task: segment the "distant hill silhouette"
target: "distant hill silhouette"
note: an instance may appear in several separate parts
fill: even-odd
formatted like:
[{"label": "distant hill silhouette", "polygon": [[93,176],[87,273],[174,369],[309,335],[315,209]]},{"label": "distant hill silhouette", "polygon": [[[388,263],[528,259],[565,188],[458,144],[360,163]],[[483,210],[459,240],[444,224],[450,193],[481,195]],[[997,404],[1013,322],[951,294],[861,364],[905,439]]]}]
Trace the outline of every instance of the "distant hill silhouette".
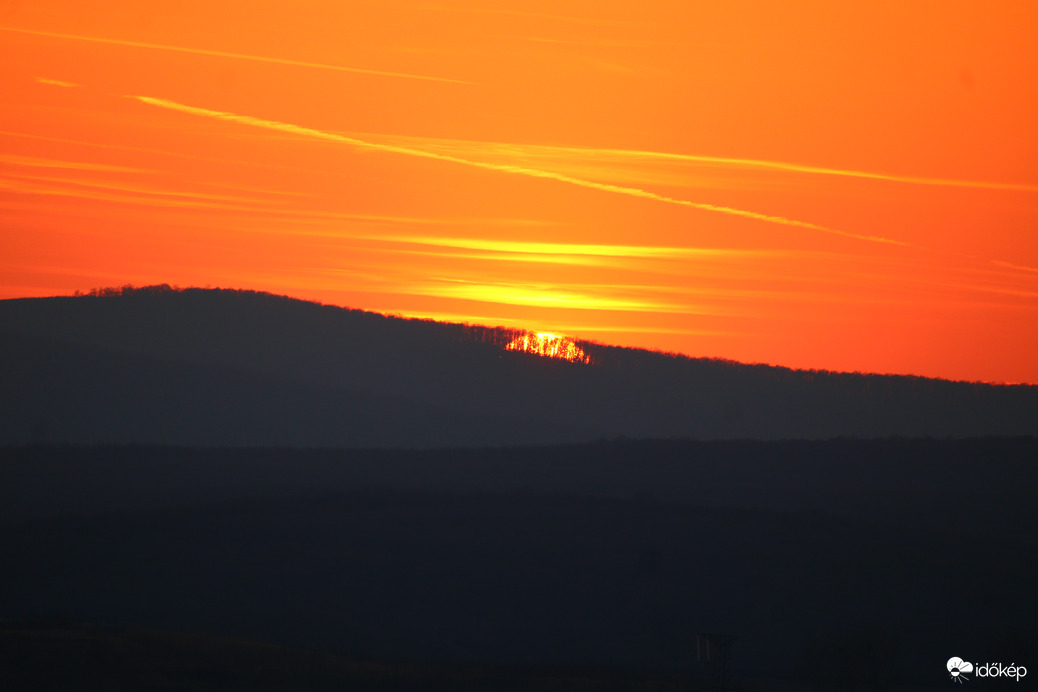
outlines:
[{"label": "distant hill silhouette", "polygon": [[0,444],[47,443],[154,443],[190,445],[408,447],[461,446],[569,442],[618,437],[787,439],[831,437],[1029,435],[1038,433],[1038,387],[989,385],[912,377],[807,371],[580,343],[594,364],[586,366],[503,349],[517,331],[396,318],[250,291],[156,287],[99,290],[88,296],[0,301]]}]

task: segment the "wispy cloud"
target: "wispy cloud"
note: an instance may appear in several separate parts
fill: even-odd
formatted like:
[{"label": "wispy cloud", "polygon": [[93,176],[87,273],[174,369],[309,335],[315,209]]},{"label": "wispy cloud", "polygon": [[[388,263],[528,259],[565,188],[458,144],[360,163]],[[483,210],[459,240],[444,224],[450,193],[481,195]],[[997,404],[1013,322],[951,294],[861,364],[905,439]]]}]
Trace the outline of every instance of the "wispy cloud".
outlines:
[{"label": "wispy cloud", "polygon": [[124,182],[115,182],[29,175],[19,175],[13,177],[40,182],[104,189],[143,195],[166,197],[177,197],[220,201],[262,203],[262,200],[251,198],[227,195],[220,195],[195,191],[175,190]]},{"label": "wispy cloud", "polygon": [[623,259],[576,255],[561,255],[539,254],[534,253],[459,251],[444,250],[437,246],[423,245],[419,247],[427,248],[432,247],[437,249],[385,248],[373,248],[374,252],[427,257],[473,260],[478,260],[583,266],[620,266],[627,263]]},{"label": "wispy cloud", "polygon": [[[1033,192],[1038,192],[1038,184],[1026,183],[970,180],[904,175],[769,160],[635,150],[583,147],[568,147],[450,139],[413,137],[358,133],[355,136],[374,142],[421,149],[446,155],[514,163],[552,170],[596,172],[617,179],[642,180],[677,185],[690,181],[698,185],[703,179],[690,176],[687,168],[672,173],[674,166],[690,166],[765,171],[850,178],[906,184]],[[658,170],[645,170],[644,166],[666,166]]]},{"label": "wispy cloud", "polygon": [[[431,237],[344,234],[340,231],[325,234],[334,237],[374,242],[383,245],[387,243],[404,247],[370,247],[374,252],[459,259],[583,266],[592,266],[635,269],[679,275],[688,271],[688,262],[697,261],[700,268],[704,261],[712,265],[718,260],[726,259],[743,261],[749,258],[767,258],[788,257],[802,253],[798,251],[774,250],[739,250],[723,248],[687,248],[652,246],[605,245]],[[672,260],[680,262],[668,269],[657,260]]]},{"label": "wispy cloud", "polygon": [[[319,69],[379,76],[460,84],[474,84],[463,80],[416,74],[377,70],[273,57],[242,54],[215,50],[158,44],[135,41],[38,31],[8,27],[0,27],[0,31],[5,31],[45,37],[148,49],[179,52],[217,57]],[[75,86],[68,84],[62,84],[66,86]]]},{"label": "wispy cloud", "polygon": [[81,85],[65,81],[40,77],[36,77],[36,81],[42,84],[61,87],[72,88],[80,87]]},{"label": "wispy cloud", "polygon": [[263,212],[263,201],[246,198],[189,191],[180,191],[113,181],[102,181],[30,175],[9,175],[0,178],[0,190],[17,194],[65,197],[125,204],[175,208],[219,210],[241,212]]},{"label": "wispy cloud", "polygon": [[583,286],[575,287],[533,283],[486,283],[451,280],[407,286],[406,292],[411,294],[512,305],[574,310],[629,311],[689,314],[699,312],[694,306],[648,300],[595,290],[593,286]]},{"label": "wispy cloud", "polygon": [[[652,40],[610,39],[600,37],[577,39],[567,39],[536,36],[513,37],[526,42],[585,47],[628,48],[653,48],[661,46],[686,46],[691,44],[679,42]],[[714,45],[698,43],[695,45]]]},{"label": "wispy cloud", "polygon": [[147,173],[152,171],[144,169],[113,165],[40,158],[7,154],[0,154],[0,163],[11,165],[38,168],[44,168],[67,169],[100,172],[127,173]]},{"label": "wispy cloud", "polygon": [[650,158],[730,166],[735,167],[854,178],[921,185],[1026,191],[1031,192],[1038,192],[1038,185],[1026,183],[1013,183],[897,175],[878,172],[835,168],[783,162],[710,156],[648,152],[625,152]]},{"label": "wispy cloud", "polygon": [[[214,163],[235,166],[247,165],[252,168],[261,168],[305,174],[340,175],[335,172],[321,171],[294,166],[273,163],[268,161],[260,161],[252,160],[245,162],[238,160],[199,155],[185,152],[134,146],[47,136],[29,133],[4,130],[0,130],[0,136],[12,137],[74,145],[77,146],[116,151],[126,151],[201,162]],[[266,193],[281,194],[293,194],[295,193],[268,191]]]},{"label": "wispy cloud", "polygon": [[484,239],[413,236],[394,236],[380,239],[398,242],[510,253],[558,255],[578,255],[612,257],[659,258],[671,258],[675,259],[756,255],[763,254],[767,251],[747,250],[739,250],[720,248],[689,248],[654,246],[644,246],[515,241]]},{"label": "wispy cloud", "polygon": [[449,7],[425,5],[426,6],[417,6],[413,9],[426,11],[460,13],[494,15],[515,16],[561,22],[597,25],[613,25],[627,27],[638,25],[645,26],[656,24],[655,22],[633,22],[628,19],[610,19],[598,16],[584,16],[562,15],[496,8],[476,7]]},{"label": "wispy cloud", "polygon": [[191,106],[159,98],[143,96],[127,96],[143,103],[180,112],[345,144],[368,149],[449,162],[489,170],[557,181],[581,187],[687,207],[787,226],[807,229],[870,242],[907,246],[904,242],[878,236],[858,234],[785,217],[729,207],[674,198],[638,188],[602,183],[543,170],[513,165],[483,162],[406,147],[376,143],[292,124]]},{"label": "wispy cloud", "polygon": [[1031,273],[1038,273],[1038,268],[1017,264],[999,260],[991,260],[991,263],[999,266],[1023,271]]}]

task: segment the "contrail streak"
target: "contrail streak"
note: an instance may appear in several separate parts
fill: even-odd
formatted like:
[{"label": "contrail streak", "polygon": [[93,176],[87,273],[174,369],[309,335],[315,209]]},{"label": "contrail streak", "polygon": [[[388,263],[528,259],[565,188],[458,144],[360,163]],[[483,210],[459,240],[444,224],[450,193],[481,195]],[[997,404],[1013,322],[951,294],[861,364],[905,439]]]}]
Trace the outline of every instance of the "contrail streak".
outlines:
[{"label": "contrail streak", "polygon": [[909,247],[908,243],[877,236],[862,235],[830,228],[822,225],[730,207],[690,201],[669,197],[641,189],[595,182],[542,170],[511,165],[487,163],[405,147],[367,142],[363,140],[286,123],[185,105],[175,102],[147,96],[127,96],[149,105],[205,117],[346,144],[362,148],[455,163],[472,167],[564,182],[581,187],[646,199],[702,210],[818,231],[866,241]]},{"label": "contrail streak", "polygon": [[869,179],[909,184],[1038,192],[1038,185],[1023,183],[1010,183],[897,175],[849,169],[841,169],[777,161],[658,152],[600,149],[569,149],[569,151],[591,154],[627,156],[638,158],[683,161],[695,163],[718,164],[739,167],[865,179]]},{"label": "contrail streak", "polygon": [[123,46],[178,52],[294,66],[381,76],[462,84],[473,84],[475,83],[462,80],[413,74],[358,68],[279,58],[235,53],[205,49],[166,45],[116,39],[63,34],[5,27],[0,27],[0,31],[14,32],[31,35]]},{"label": "contrail streak", "polygon": [[378,135],[372,135],[384,140],[389,139],[399,144],[433,149],[445,153],[457,155],[491,156],[501,158],[541,159],[547,165],[560,161],[570,163],[575,161],[599,167],[602,162],[619,165],[662,163],[716,165],[739,169],[750,169],[862,179],[907,184],[1032,192],[1038,192],[1038,185],[1030,183],[999,182],[902,175],[769,160],[637,150],[567,147],[496,142]]}]

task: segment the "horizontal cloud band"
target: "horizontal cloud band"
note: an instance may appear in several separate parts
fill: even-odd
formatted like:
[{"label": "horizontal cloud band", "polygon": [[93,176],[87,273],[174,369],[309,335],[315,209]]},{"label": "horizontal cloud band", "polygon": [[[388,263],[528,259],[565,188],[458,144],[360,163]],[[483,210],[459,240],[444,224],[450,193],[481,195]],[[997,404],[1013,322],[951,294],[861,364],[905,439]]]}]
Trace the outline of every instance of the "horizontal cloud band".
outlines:
[{"label": "horizontal cloud band", "polygon": [[[394,72],[327,64],[273,57],[243,54],[206,49],[167,45],[125,40],[37,31],[7,27],[0,27],[0,31],[4,31],[44,37],[167,51],[276,64],[379,76],[462,84],[473,84],[464,80],[405,73]],[[57,80],[39,80],[43,83],[59,86],[79,86]]]}]

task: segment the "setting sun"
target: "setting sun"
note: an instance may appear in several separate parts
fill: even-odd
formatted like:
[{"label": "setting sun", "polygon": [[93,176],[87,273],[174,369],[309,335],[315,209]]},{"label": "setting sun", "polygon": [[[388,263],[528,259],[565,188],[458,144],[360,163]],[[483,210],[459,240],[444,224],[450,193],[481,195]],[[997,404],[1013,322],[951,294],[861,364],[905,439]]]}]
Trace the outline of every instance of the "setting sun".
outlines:
[{"label": "setting sun", "polygon": [[569,338],[548,332],[524,333],[505,346],[506,350],[519,351],[552,358],[587,364],[591,363],[590,359],[580,347]]}]

